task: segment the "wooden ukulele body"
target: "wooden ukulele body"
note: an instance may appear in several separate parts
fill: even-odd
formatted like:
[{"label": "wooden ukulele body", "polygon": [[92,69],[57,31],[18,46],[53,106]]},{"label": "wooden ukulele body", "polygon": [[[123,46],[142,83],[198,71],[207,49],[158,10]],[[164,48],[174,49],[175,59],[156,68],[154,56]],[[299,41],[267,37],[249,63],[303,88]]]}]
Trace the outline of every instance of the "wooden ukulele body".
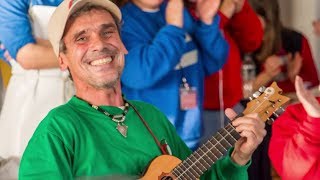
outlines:
[{"label": "wooden ukulele body", "polygon": [[175,176],[172,175],[171,172],[175,167],[179,165],[182,161],[176,157],[169,155],[163,155],[159,156],[152,161],[148,167],[147,171],[141,179],[142,180],[152,180],[163,179],[161,178],[168,176],[173,178],[171,179],[175,179]]}]

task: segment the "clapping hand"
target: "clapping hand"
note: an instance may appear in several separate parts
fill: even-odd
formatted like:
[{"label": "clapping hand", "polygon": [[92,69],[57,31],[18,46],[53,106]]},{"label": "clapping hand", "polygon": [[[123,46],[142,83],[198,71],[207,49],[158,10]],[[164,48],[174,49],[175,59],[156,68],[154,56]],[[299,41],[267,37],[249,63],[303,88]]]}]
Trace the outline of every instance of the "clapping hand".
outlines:
[{"label": "clapping hand", "polygon": [[272,79],[276,77],[281,71],[281,67],[283,64],[282,57],[275,55],[271,55],[273,56],[269,56],[266,60],[264,64],[264,70],[267,75]]},{"label": "clapping hand", "polygon": [[182,28],[183,26],[183,13],[184,5],[182,0],[169,0],[166,9],[166,21],[168,24],[176,26]]},{"label": "clapping hand", "polygon": [[320,118],[320,104],[312,93],[312,92],[307,90],[304,86],[302,78],[300,76],[296,76],[295,81],[295,83],[296,93],[299,100],[302,104],[305,110],[309,116],[316,118]]},{"label": "clapping hand", "polygon": [[220,5],[221,0],[197,0],[196,10],[198,15],[199,15],[200,20],[204,23],[209,25],[212,24],[214,16],[216,15]]}]

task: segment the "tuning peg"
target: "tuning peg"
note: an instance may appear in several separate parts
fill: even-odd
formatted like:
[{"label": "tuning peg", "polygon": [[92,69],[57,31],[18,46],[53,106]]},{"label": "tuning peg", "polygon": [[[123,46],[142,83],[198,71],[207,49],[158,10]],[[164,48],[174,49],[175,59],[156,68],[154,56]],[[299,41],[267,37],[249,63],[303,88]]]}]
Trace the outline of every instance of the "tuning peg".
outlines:
[{"label": "tuning peg", "polygon": [[251,96],[249,98],[250,102],[251,101],[255,98]]},{"label": "tuning peg", "polygon": [[273,112],[273,115],[277,118],[280,116],[275,112]]},{"label": "tuning peg", "polygon": [[280,110],[283,112],[285,112],[285,109],[283,107],[279,107],[279,111]]},{"label": "tuning peg", "polygon": [[272,124],[274,121],[274,119],[272,118],[268,118],[267,121],[268,124],[271,125],[272,125]]},{"label": "tuning peg", "polygon": [[254,98],[258,98],[261,94],[261,92],[257,91],[252,95]]},{"label": "tuning peg", "polygon": [[265,86],[261,86],[258,91],[262,93],[266,90],[266,87]]}]

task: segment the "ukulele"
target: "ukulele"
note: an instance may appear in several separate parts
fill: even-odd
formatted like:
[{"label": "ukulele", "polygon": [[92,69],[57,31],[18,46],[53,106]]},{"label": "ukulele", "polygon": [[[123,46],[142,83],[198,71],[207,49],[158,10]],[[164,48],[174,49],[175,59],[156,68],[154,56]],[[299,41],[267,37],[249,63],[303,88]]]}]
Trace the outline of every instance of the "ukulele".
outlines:
[{"label": "ukulele", "polygon": [[[228,125],[221,129],[205,143],[190,155],[187,159],[183,161],[171,155],[162,155],[154,159],[150,164],[145,174],[141,179],[144,180],[150,180],[157,179],[162,180],[185,179],[199,179],[202,174],[206,171],[220,158],[226,153],[228,149],[232,147],[240,137],[239,133],[234,128],[230,122]],[[282,91],[274,81],[269,88],[262,87],[249,98],[250,100],[247,104],[246,109],[236,117],[240,117],[252,113],[258,113],[260,118],[265,122],[272,123],[277,116],[285,110],[281,106],[291,100],[287,97],[282,95]]]}]

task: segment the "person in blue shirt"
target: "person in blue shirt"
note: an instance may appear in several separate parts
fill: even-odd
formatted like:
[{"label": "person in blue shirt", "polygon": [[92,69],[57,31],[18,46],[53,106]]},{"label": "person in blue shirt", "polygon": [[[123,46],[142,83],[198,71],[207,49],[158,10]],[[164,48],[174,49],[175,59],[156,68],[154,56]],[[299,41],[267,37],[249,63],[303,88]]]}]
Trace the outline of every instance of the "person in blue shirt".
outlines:
[{"label": "person in blue shirt", "polygon": [[154,105],[164,112],[170,121],[176,128],[179,134],[190,148],[194,149],[198,146],[202,129],[203,89],[204,77],[218,71],[225,63],[228,52],[228,45],[219,30],[219,19],[217,12],[221,1],[213,0],[198,0],[196,13],[200,16],[196,21],[185,8],[182,0],[172,0],[168,1],[158,0],[133,0],[126,3],[121,8],[123,16],[123,24],[121,35],[124,43],[129,52],[126,56],[126,63],[121,80],[124,93],[130,99],[135,99],[145,101]]}]

